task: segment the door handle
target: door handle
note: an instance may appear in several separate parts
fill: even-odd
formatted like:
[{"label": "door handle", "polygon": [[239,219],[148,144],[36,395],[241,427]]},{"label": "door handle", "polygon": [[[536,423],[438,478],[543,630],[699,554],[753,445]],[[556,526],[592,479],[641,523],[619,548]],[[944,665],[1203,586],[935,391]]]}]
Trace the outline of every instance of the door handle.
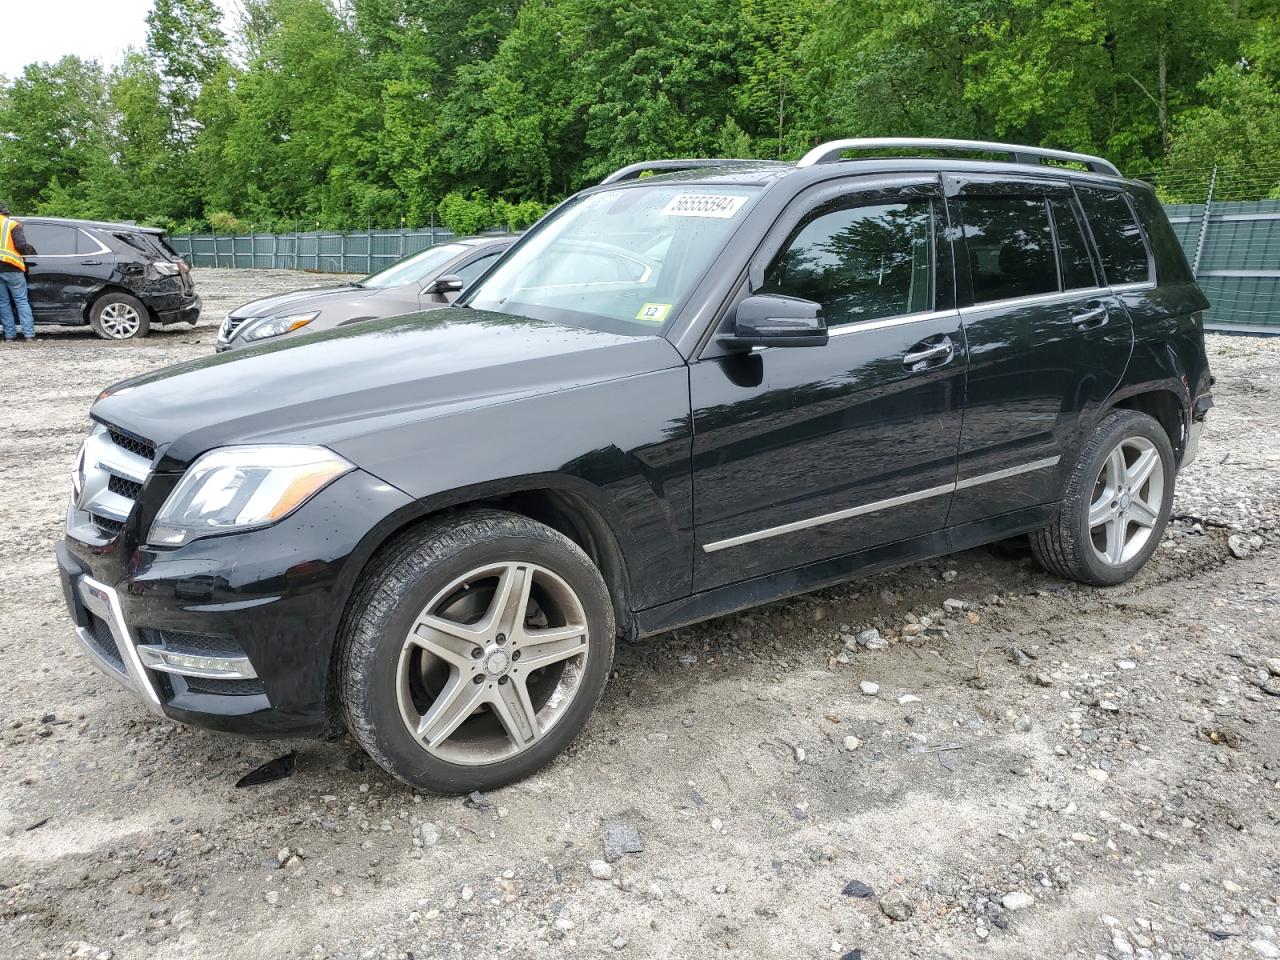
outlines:
[{"label": "door handle", "polygon": [[902,363],[905,369],[914,372],[928,368],[945,365],[953,358],[955,350],[953,341],[946,334],[924,340],[916,344],[904,355]]},{"label": "door handle", "polygon": [[1108,311],[1105,304],[1100,304],[1071,317],[1072,324],[1081,329],[1092,329],[1106,325],[1109,319]]},{"label": "door handle", "polygon": [[102,261],[95,259],[90,259],[86,260],[82,260],[80,265],[101,265]]}]

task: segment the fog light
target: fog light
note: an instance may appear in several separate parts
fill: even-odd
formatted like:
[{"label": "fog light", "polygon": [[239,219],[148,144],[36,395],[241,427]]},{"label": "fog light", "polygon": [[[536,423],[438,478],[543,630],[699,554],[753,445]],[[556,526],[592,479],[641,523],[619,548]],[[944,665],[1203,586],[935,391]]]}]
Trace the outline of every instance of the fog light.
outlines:
[{"label": "fog light", "polygon": [[162,660],[168,665],[178,668],[219,673],[239,673],[240,658],[234,659],[175,653],[166,651],[161,654]]},{"label": "fog light", "polygon": [[255,679],[257,675],[249,659],[244,656],[224,656],[177,652],[153,645],[142,644],[136,648],[145,665],[151,669],[185,676],[215,679]]}]

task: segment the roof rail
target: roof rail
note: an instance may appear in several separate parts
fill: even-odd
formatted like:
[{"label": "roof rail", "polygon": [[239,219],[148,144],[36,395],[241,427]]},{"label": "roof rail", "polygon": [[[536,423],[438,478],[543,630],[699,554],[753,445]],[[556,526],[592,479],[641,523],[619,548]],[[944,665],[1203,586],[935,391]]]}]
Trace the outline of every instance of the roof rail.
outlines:
[{"label": "roof rail", "polygon": [[797,163],[798,168],[839,161],[845,150],[879,150],[903,148],[914,151],[937,150],[964,152],[1006,153],[1012,162],[1037,165],[1047,159],[1074,162],[1084,165],[1090,172],[1121,176],[1117,167],[1105,159],[1095,156],[1059,150],[995,142],[937,138],[855,138],[830,141],[812,149]]},{"label": "roof rail", "polygon": [[639,178],[643,173],[660,171],[667,172],[707,167],[724,166],[748,162],[740,159],[694,159],[669,159],[640,162],[625,166],[608,175],[600,184],[606,184]]}]

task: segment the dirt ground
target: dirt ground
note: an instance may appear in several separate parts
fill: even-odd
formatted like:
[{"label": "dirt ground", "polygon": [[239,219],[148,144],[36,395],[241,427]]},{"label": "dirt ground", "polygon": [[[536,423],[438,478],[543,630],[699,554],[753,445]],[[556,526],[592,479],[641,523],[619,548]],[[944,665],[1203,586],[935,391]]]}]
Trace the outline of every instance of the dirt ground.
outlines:
[{"label": "dirt ground", "polygon": [[[532,779],[475,801],[413,794],[344,743],[244,741],[156,720],[80,654],[62,603],[52,551],[61,529],[70,468],[98,389],[124,376],[209,352],[225,310],[258,293],[332,279],[266,271],[197,270],[207,318],[136,343],[104,344],[86,331],[53,332],[37,344],[0,349],[0,658],[0,957],[502,958],[509,957],[734,958],[1280,958],[1280,690],[1280,596],[1280,340],[1209,337],[1217,402],[1197,463],[1179,479],[1174,522],[1157,557],[1133,583],[1111,590],[1082,589],[1045,576],[1016,543],[919,565],[621,648],[601,708],[573,749]],[[297,748],[295,774],[271,785],[236,789],[243,773]],[[603,842],[635,831],[626,854]]]}]

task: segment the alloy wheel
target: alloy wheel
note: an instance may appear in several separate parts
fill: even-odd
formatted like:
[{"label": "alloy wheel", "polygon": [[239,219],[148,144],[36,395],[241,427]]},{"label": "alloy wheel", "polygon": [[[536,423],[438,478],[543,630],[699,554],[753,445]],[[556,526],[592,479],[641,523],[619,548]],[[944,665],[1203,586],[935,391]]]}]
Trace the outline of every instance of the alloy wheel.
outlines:
[{"label": "alloy wheel", "polygon": [[141,317],[138,311],[130,305],[123,303],[110,303],[103,308],[99,317],[101,328],[113,339],[127,339],[133,337],[138,331],[141,321]]},{"label": "alloy wheel", "polygon": [[1161,515],[1165,493],[1165,472],[1161,454],[1153,442],[1143,436],[1130,436],[1118,443],[1107,456],[1096,480],[1089,510],[1089,534],[1096,557],[1111,566],[1122,566],[1141,553],[1149,541]]},{"label": "alloy wheel", "polygon": [[525,562],[502,562],[475,568],[439,591],[417,616],[403,643],[397,670],[397,696],[401,717],[410,732],[431,755],[452,763],[474,765],[506,759],[531,748],[560,720],[577,695],[588,652],[588,626],[582,602],[563,578],[545,567]]}]

